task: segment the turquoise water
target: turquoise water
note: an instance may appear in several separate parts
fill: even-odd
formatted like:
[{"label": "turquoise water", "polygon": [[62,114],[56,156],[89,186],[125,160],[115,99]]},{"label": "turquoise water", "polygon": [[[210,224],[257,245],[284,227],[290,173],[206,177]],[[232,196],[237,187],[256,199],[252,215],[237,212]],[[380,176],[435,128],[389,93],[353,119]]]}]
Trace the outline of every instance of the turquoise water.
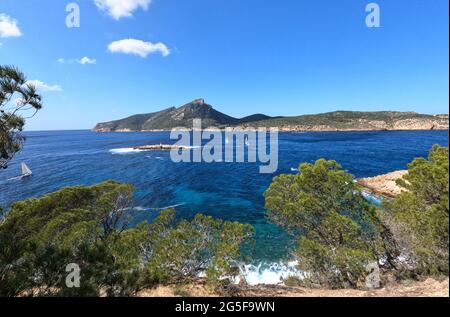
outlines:
[{"label": "turquoise water", "polygon": [[[50,132],[28,132],[24,150],[12,161],[8,169],[0,172],[0,204],[6,206],[15,201],[39,196],[69,185],[88,185],[111,179],[135,185],[135,206],[139,211],[135,221],[152,220],[163,207],[174,206],[181,218],[189,218],[198,213],[204,213],[219,218],[253,224],[256,230],[255,244],[249,252],[256,262],[273,263],[288,258],[291,241],[285,233],[267,221],[265,214],[263,194],[274,176],[283,173],[293,173],[300,162],[313,162],[321,157],[336,160],[346,169],[357,177],[368,177],[406,168],[407,163],[416,157],[425,156],[433,144],[448,145],[448,131],[401,132],[308,133],[294,134],[287,133],[279,135],[279,169],[275,175],[259,175],[259,163],[172,163],[169,152],[131,152],[129,148],[140,145],[170,142],[168,133],[146,133],[104,134],[87,131],[55,131]],[[22,180],[7,180],[18,175],[20,162],[26,162],[34,173],[31,178]]]}]

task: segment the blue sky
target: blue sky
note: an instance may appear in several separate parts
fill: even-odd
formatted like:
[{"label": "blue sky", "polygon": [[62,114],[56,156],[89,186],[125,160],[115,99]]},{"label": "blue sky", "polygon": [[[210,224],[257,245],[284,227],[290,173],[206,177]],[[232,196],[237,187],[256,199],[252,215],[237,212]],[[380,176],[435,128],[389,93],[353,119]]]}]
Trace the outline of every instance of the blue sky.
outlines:
[{"label": "blue sky", "polygon": [[[381,10],[381,28],[367,28],[365,24],[367,0],[152,0],[86,0],[72,1],[80,5],[80,28],[67,28],[65,23],[68,0],[0,0],[0,64],[14,64],[23,70],[29,79],[39,81],[45,108],[26,125],[29,130],[73,129],[92,128],[98,121],[107,121],[138,113],[152,112],[171,106],[177,106],[201,97],[221,111],[239,117],[255,113],[274,115],[294,115],[341,110],[377,111],[384,110],[415,111],[425,113],[448,113],[448,68],[448,0],[378,0]],[[134,51],[139,55],[125,54],[122,50]]]}]

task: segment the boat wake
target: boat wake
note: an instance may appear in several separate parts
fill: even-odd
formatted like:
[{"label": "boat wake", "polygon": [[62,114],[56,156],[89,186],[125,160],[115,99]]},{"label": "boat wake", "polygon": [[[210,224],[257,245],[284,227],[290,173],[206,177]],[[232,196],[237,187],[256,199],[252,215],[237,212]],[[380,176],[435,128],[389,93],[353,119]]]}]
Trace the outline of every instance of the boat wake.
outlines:
[{"label": "boat wake", "polygon": [[142,152],[142,150],[131,148],[120,148],[116,149],[113,149],[109,150],[110,153],[114,155],[123,155],[137,153]]},{"label": "boat wake", "polygon": [[164,210],[171,209],[181,206],[185,205],[185,203],[181,203],[179,204],[178,204],[167,206],[160,208],[149,208],[149,210],[156,211],[160,211]]},{"label": "boat wake", "polygon": [[[114,155],[126,155],[139,153],[144,152],[153,151],[151,150],[140,149],[130,148],[118,148],[116,149],[110,149],[109,152]],[[188,146],[184,148],[188,150],[199,149],[203,147],[199,146]]]},{"label": "boat wake", "polygon": [[148,207],[138,206],[125,209],[127,210],[131,210],[140,212],[149,211],[159,211],[176,208],[177,207],[185,205],[185,203],[179,203],[181,204],[177,204],[163,207]]},{"label": "boat wake", "polygon": [[13,177],[5,180],[1,182],[0,183],[5,182],[17,181],[23,179],[23,176],[15,176],[17,177]]}]

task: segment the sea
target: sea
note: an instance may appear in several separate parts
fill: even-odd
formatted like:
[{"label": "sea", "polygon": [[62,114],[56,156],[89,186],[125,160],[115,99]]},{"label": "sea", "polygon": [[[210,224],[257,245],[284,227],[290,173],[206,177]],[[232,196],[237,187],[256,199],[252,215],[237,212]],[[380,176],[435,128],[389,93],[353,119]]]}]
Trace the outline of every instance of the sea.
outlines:
[{"label": "sea", "polygon": [[[260,163],[172,163],[169,152],[133,150],[137,146],[164,143],[174,143],[168,132],[113,133],[97,133],[86,130],[73,131],[51,131],[27,132],[24,148],[12,161],[7,169],[0,171],[0,205],[7,210],[13,202],[43,195],[67,186],[96,184],[109,179],[132,184],[135,188],[134,209],[136,213],[134,224],[144,221],[153,221],[160,211],[169,208],[175,209],[179,218],[190,219],[200,212],[217,218],[251,224],[255,229],[254,243],[246,250],[248,260],[240,269],[250,284],[277,284],[281,278],[298,273],[291,255],[297,241],[267,219],[263,195],[274,177],[281,174],[297,174],[299,164],[303,162],[313,163],[317,159],[324,158],[338,161],[346,170],[357,178],[373,176],[407,168],[407,164],[417,157],[425,157],[432,146],[436,144],[448,147],[449,141],[448,131],[408,131],[283,133],[279,134],[279,167],[275,174],[259,174]],[[33,177],[17,179],[22,161],[33,171]]]}]

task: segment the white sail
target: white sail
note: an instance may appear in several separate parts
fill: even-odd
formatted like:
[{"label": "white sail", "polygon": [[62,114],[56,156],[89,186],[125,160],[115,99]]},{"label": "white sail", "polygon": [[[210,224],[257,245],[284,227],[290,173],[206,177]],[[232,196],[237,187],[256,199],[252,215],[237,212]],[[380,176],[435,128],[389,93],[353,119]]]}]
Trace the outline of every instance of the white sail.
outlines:
[{"label": "white sail", "polygon": [[25,163],[22,163],[21,166],[22,176],[28,176],[32,175],[32,172]]}]

